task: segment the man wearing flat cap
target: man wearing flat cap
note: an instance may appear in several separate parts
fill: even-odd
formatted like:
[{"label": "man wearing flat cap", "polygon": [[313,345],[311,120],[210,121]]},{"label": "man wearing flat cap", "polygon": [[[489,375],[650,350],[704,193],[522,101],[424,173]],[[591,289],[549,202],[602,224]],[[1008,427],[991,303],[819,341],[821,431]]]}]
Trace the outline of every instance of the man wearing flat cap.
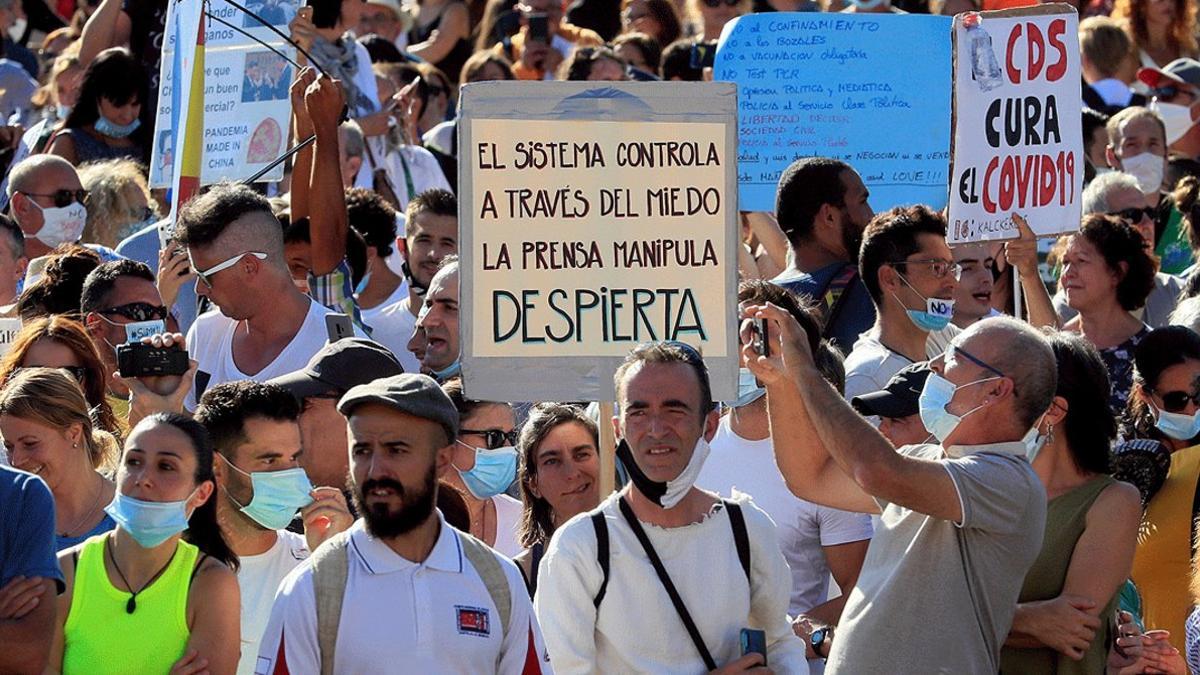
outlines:
[{"label": "man wearing flat cap", "polygon": [[548,656],[518,567],[471,536],[449,527],[436,507],[438,474],[448,468],[460,418],[450,399],[432,379],[424,375],[402,374],[353,387],[340,399],[337,409],[348,421],[352,496],[363,517],[346,532],[328,541],[281,583],[259,656],[259,672],[286,673],[379,672],[453,672],[531,674],[550,673]]}]

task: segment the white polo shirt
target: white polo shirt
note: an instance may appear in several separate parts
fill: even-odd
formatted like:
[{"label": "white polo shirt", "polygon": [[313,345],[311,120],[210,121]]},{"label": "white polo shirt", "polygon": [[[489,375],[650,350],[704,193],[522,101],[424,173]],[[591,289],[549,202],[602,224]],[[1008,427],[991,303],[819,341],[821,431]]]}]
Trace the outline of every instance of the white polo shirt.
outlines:
[{"label": "white polo shirt", "polygon": [[[545,647],[524,582],[516,565],[497,554],[507,578],[512,601],[509,630],[504,636],[499,614],[485,585],[463,551],[457,532],[438,514],[441,532],[427,560],[418,564],[401,557],[380,540],[369,535],[361,518],[350,529],[348,574],[334,662],[336,673],[443,673],[525,675],[552,673]],[[307,561],[286,577],[280,586],[258,657],[256,673],[308,675],[321,672],[311,566]]]}]

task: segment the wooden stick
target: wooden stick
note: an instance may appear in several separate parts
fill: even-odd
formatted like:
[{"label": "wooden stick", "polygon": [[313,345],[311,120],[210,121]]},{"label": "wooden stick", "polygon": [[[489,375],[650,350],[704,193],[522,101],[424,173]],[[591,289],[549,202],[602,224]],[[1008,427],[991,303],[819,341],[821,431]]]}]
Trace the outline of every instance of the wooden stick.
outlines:
[{"label": "wooden stick", "polygon": [[599,490],[601,501],[615,490],[615,436],[611,420],[614,412],[614,403],[610,401],[599,402],[599,418],[598,422],[600,445],[600,463]]}]

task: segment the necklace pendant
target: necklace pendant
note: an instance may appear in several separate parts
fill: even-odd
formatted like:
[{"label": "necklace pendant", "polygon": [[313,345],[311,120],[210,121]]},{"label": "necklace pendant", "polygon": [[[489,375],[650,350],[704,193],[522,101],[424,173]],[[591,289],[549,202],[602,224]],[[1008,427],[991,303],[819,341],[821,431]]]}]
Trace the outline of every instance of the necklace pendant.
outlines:
[{"label": "necklace pendant", "polygon": [[127,614],[131,614],[135,611],[137,606],[136,601],[136,596],[131,596],[126,604],[126,610]]}]

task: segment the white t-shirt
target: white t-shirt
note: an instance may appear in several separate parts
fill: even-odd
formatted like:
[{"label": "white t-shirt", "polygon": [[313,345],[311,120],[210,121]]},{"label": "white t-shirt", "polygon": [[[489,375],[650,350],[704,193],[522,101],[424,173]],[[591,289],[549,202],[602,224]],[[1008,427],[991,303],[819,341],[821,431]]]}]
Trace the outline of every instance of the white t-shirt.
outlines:
[{"label": "white t-shirt", "polygon": [[496,534],[494,549],[507,557],[512,558],[523,552],[524,548],[519,544],[518,531],[523,511],[523,503],[505,494],[501,494],[492,498],[497,517]]},{"label": "white t-shirt", "polygon": [[[913,363],[906,357],[890,349],[880,341],[877,332],[873,329],[860,336],[844,363],[846,375],[845,396],[846,400],[869,393],[882,390],[886,384],[897,372]],[[945,329],[930,333],[926,342],[926,357],[931,359],[943,353],[953,338],[962,330],[950,323]]]},{"label": "white t-shirt", "polygon": [[[458,534],[439,515],[441,531],[429,555],[420,563],[407,560],[367,532],[361,519],[351,526],[347,551],[349,564],[333,666],[334,673],[495,673],[499,675],[536,675],[553,672],[524,581],[515,563],[496,555],[508,583],[511,607],[508,632],[502,630],[499,612],[487,587],[463,550]],[[316,602],[311,564],[303,563],[282,581],[259,651],[258,673],[285,672],[311,675],[320,672],[320,652],[317,633]]]},{"label": "white t-shirt", "polygon": [[409,291],[409,286],[407,280],[401,277],[401,282],[387,298],[377,305],[371,308],[363,308],[360,303],[360,315],[364,323],[369,327],[373,325],[371,321],[382,314],[384,310],[394,304],[407,299]]},{"label": "white t-shirt", "polygon": [[397,358],[406,373],[420,373],[420,363],[412,352],[407,349],[407,345],[413,335],[417,318],[410,310],[409,298],[405,297],[398,302],[382,308],[368,320],[364,317],[372,331],[372,339],[388,348]]},{"label": "white t-shirt", "polygon": [[[412,145],[405,145],[389,153],[381,159],[397,198],[400,202],[400,210],[404,210],[412,197],[427,190],[438,188],[451,192],[451,188],[435,156],[423,147]],[[408,187],[410,180],[413,188],[410,194]],[[408,170],[406,179],[405,166]]]},{"label": "white t-shirt", "polygon": [[[235,331],[241,322],[229,318],[215,310],[199,316],[188,332],[187,341],[189,356],[198,362],[197,385],[192,388],[185,401],[187,411],[195,411],[200,394],[196,389],[202,383],[206,390],[224,382],[243,380],[264,381],[302,369],[308,362],[327,342],[328,333],[324,316],[336,312],[310,299],[310,306],[305,319],[296,335],[272,362],[258,372],[251,374],[243,373],[233,361],[232,342]],[[355,336],[367,338],[358,326],[354,326]]]},{"label": "white t-shirt", "polygon": [[776,463],[771,438],[755,441],[744,439],[732,431],[730,415],[722,418],[716,435],[710,443],[711,452],[704,464],[696,484],[700,488],[718,492],[722,497],[733,498],[735,493],[749,495],[756,506],[764,510],[776,524],[780,548],[791,569],[791,598],[788,611],[791,616],[806,611],[828,600],[830,570],[822,547],[867,540],[873,535],[869,515],[848,512],[814,504],[796,497],[787,487]]},{"label": "white t-shirt", "polygon": [[241,658],[238,665],[237,675],[254,675],[259,644],[266,628],[279,584],[287,575],[309,556],[309,550],[304,536],[285,530],[280,530],[275,545],[263,554],[239,557],[240,566],[237,573],[241,603]]}]

